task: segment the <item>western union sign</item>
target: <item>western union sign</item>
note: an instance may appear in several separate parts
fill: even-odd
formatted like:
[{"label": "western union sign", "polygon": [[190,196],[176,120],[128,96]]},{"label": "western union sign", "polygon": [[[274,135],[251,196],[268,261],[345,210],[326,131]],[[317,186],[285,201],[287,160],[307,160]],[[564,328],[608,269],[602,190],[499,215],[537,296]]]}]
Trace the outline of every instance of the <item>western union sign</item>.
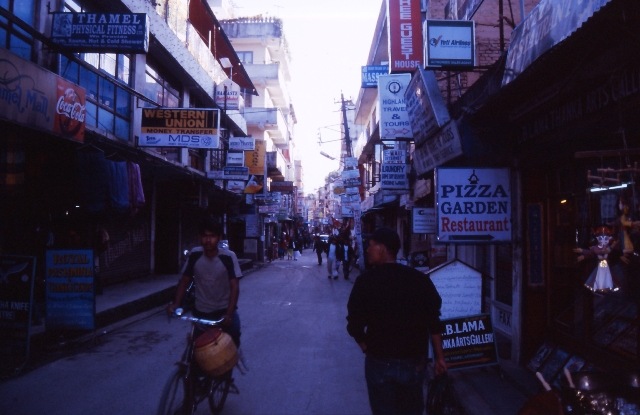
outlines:
[{"label": "western union sign", "polygon": [[200,148],[219,148],[219,138],[218,134],[220,118],[218,109],[170,108],[144,108],[142,111],[141,132],[138,145],[142,147],[177,147]]}]

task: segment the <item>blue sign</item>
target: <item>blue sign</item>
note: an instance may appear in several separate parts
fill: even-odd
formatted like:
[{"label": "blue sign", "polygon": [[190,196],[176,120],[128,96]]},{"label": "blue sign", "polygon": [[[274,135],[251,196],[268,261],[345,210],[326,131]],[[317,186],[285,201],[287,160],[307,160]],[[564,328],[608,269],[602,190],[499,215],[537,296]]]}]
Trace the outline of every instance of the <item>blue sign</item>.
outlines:
[{"label": "blue sign", "polygon": [[371,66],[362,66],[362,70],[361,85],[362,88],[377,88],[378,82],[378,76],[383,75],[389,74],[389,69],[388,65],[373,65]]},{"label": "blue sign", "polygon": [[53,13],[53,18],[51,39],[57,44],[73,51],[107,52],[126,53],[147,53],[149,44],[149,22],[146,14],[142,13]]},{"label": "blue sign", "polygon": [[46,324],[47,330],[54,329],[70,329],[91,330],[95,329],[95,308],[94,265],[93,250],[51,250],[46,252]]},{"label": "blue sign", "polygon": [[232,166],[224,166],[223,169],[223,179],[228,180],[248,180],[249,169],[248,167]]}]

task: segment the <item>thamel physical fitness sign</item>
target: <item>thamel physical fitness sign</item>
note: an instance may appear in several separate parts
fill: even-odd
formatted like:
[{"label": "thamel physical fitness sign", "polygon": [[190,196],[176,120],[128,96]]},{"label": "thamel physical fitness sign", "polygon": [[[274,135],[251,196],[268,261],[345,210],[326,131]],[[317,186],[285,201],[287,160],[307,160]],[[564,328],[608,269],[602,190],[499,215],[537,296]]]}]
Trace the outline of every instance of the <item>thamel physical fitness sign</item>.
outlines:
[{"label": "thamel physical fitness sign", "polygon": [[181,147],[206,149],[219,147],[219,130],[220,118],[218,109],[170,108],[144,108],[142,112],[141,129],[138,145],[142,147]]},{"label": "thamel physical fitness sign", "polygon": [[497,352],[495,339],[492,322],[489,314],[482,314],[471,316],[454,318],[441,321],[444,332],[442,333],[443,353],[449,369],[452,370],[483,366],[494,365],[498,364]]},{"label": "thamel physical fitness sign", "polygon": [[512,239],[512,222],[511,218],[512,206],[510,187],[510,171],[506,168],[436,168],[435,173],[437,217],[437,239],[442,242],[459,243],[506,242]]}]

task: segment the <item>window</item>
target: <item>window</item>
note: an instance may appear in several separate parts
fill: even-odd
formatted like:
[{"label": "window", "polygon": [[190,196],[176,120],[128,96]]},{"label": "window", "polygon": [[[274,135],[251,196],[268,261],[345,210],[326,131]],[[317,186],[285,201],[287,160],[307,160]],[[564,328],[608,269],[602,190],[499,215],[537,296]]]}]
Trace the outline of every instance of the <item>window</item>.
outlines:
[{"label": "window", "polygon": [[246,51],[242,52],[235,52],[242,63],[243,64],[253,64],[253,52]]},{"label": "window", "polygon": [[[147,64],[145,72],[145,80],[144,95],[151,100],[163,107],[179,107],[180,103],[179,94],[177,88],[171,85],[171,83],[162,76],[148,64]],[[151,104],[147,104],[147,106],[152,106]]]},{"label": "window", "polygon": [[86,89],[86,124],[110,132],[118,137],[129,140],[130,134],[131,103],[132,99],[131,93],[124,87],[130,85],[131,71],[131,59],[129,55],[108,53],[101,54],[97,53],[83,53],[76,55],[96,69],[93,70],[83,67],[63,56],[61,60],[61,66],[60,75],[69,80],[80,85]]},{"label": "window", "polygon": [[[0,47],[10,50],[17,55],[31,61],[32,49],[33,38],[21,29],[13,22],[3,17],[0,17]],[[35,13],[35,0],[0,0],[0,6],[12,13],[19,19],[32,26],[34,21]]]}]

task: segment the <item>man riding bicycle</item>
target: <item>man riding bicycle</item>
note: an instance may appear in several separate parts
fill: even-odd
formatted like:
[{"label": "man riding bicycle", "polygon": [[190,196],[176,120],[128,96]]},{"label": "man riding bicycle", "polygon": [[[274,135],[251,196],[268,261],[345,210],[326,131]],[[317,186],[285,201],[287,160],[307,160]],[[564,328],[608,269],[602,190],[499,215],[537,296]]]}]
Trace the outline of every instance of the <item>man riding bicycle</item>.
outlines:
[{"label": "man riding bicycle", "polygon": [[195,281],[195,306],[193,312],[194,317],[210,320],[217,320],[223,318],[222,329],[232,337],[236,347],[240,347],[240,320],[237,311],[237,303],[239,295],[239,279],[242,275],[235,252],[217,246],[223,235],[223,227],[210,218],[206,218],[201,224],[199,230],[201,246],[193,249],[190,253],[182,271],[182,277],[178,284],[174,301],[167,306],[167,312],[173,314],[180,305],[183,297],[191,282]]}]

